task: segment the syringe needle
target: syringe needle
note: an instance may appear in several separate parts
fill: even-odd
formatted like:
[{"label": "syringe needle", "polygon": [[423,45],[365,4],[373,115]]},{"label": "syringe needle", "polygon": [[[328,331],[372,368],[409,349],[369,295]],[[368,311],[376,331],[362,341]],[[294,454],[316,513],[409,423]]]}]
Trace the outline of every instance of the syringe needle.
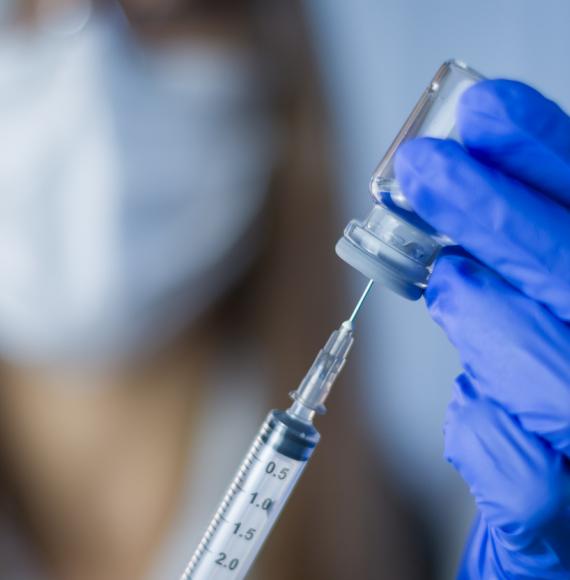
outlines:
[{"label": "syringe needle", "polygon": [[348,321],[348,322],[353,323],[356,318],[360,310],[370,291],[374,283],[374,279],[370,279],[355,307]]},{"label": "syringe needle", "polygon": [[320,352],[297,389],[290,394],[295,402],[288,412],[298,417],[303,416],[308,410],[311,417],[315,412],[321,414],[326,411],[324,404],[337,377],[344,366],[353,343],[354,321],[373,285],[374,281],[370,279],[366,287],[349,319],[343,322],[338,329],[333,332]]}]

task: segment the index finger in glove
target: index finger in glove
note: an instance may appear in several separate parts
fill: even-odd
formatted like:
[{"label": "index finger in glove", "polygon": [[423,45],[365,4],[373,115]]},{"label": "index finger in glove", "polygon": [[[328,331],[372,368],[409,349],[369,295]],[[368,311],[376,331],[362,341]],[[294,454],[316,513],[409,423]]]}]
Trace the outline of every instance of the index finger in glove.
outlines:
[{"label": "index finger in glove", "polygon": [[570,320],[570,211],[545,196],[494,168],[488,166],[472,157],[457,142],[424,138],[411,141],[400,147],[396,160],[397,177],[407,197],[419,215],[439,231],[447,235],[530,297],[545,304],[562,319]]}]

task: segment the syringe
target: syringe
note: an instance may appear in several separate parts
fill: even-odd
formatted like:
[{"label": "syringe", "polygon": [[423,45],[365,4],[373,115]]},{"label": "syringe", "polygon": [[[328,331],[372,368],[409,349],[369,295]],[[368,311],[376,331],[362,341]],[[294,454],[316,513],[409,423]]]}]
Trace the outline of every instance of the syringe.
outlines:
[{"label": "syringe", "polygon": [[327,412],[324,404],[336,379],[344,365],[353,342],[353,323],[373,284],[370,280],[350,317],[333,332],[297,389],[290,394],[293,404],[286,411],[272,410],[264,422],[180,580],[241,580],[247,575],[320,439],[320,435],[313,425],[314,415]]}]

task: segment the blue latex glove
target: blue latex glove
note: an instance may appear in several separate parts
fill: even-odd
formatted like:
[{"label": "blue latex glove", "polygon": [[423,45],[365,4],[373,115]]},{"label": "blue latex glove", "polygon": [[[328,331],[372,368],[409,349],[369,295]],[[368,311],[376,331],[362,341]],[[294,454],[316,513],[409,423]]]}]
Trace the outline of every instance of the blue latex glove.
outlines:
[{"label": "blue latex glove", "polygon": [[458,123],[466,150],[455,142],[426,139],[414,140],[400,149],[396,165],[397,176],[411,204],[424,219],[469,251],[445,251],[436,264],[425,298],[431,313],[460,352],[465,372],[458,378],[445,423],[445,454],[468,484],[478,506],[478,516],[465,552],[459,578],[570,579],[570,209],[570,120],[557,105],[522,83],[501,80],[480,82],[465,93],[458,110]]}]

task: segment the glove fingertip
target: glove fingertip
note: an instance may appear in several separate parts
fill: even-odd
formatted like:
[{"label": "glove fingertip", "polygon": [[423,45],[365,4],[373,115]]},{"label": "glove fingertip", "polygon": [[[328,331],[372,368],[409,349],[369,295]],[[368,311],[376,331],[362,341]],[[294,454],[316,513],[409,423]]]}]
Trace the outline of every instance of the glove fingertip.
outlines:
[{"label": "glove fingertip", "polygon": [[479,273],[480,267],[478,263],[465,252],[460,249],[450,249],[441,254],[436,263],[427,288],[425,292],[426,303],[432,316],[436,315],[441,309],[444,303],[446,312],[450,312],[450,308],[453,304],[448,301],[453,299],[457,294],[458,286],[468,279],[472,281],[477,285],[481,285]]}]

